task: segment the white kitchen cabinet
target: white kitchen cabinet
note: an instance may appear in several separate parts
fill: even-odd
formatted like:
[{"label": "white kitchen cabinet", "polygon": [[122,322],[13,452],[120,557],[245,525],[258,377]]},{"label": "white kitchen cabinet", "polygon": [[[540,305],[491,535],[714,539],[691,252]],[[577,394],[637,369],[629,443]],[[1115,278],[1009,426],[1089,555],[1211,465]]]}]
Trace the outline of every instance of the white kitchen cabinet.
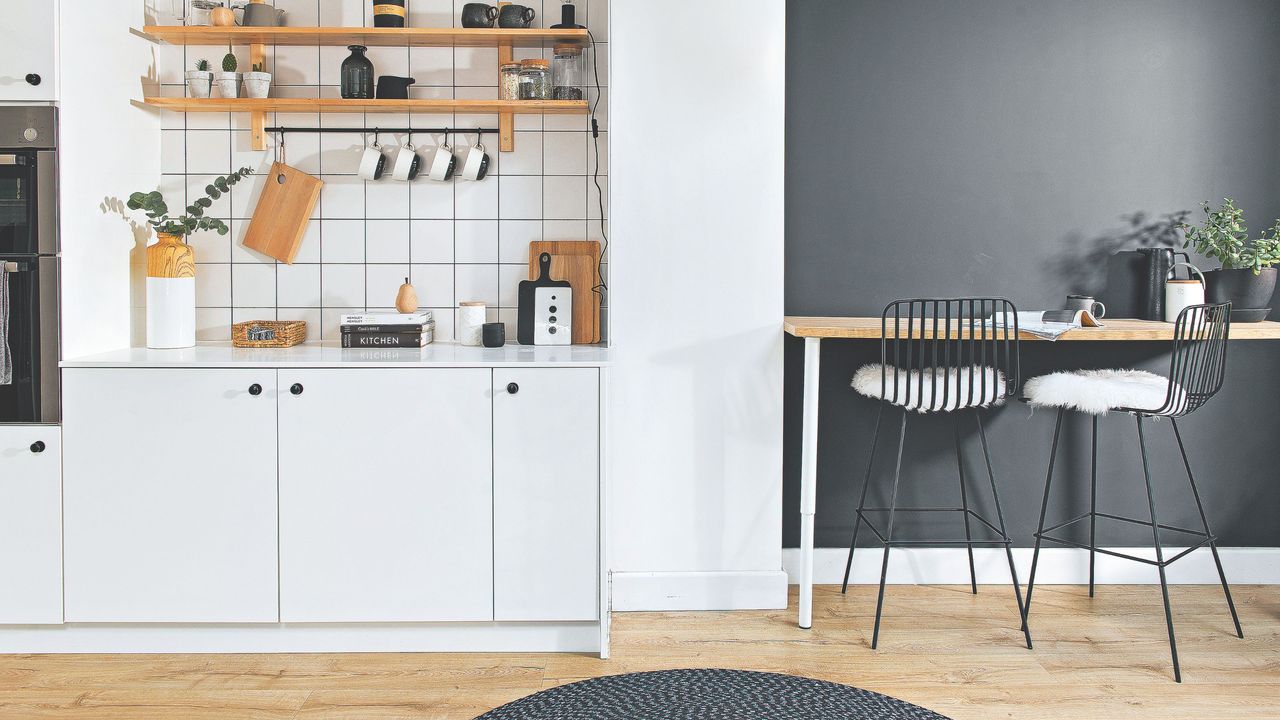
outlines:
[{"label": "white kitchen cabinet", "polygon": [[66,369],[63,376],[65,597],[66,622],[274,622],[278,620],[277,583],[276,370],[266,369]]},{"label": "white kitchen cabinet", "polygon": [[57,69],[57,23],[58,1],[49,0],[33,2],[5,2],[3,9],[3,20],[0,24],[0,101],[56,101]]},{"label": "white kitchen cabinet", "polygon": [[488,621],[493,619],[491,412],[490,369],[281,369],[280,373],[279,430],[281,620],[285,622],[430,621]]},{"label": "white kitchen cabinet", "polygon": [[493,376],[494,414],[494,619],[502,621],[582,621],[599,619],[599,521],[600,433],[599,370],[591,368],[534,368],[526,369],[495,369]]},{"label": "white kitchen cabinet", "polygon": [[0,579],[0,624],[57,624],[63,621],[62,598],[61,427],[49,425],[0,426]]}]

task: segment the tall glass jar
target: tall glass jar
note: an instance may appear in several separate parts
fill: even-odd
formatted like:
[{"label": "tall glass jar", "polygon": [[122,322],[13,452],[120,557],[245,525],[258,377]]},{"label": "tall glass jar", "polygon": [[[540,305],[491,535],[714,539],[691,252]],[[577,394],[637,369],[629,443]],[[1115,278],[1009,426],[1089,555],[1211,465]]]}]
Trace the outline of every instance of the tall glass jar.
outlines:
[{"label": "tall glass jar", "polygon": [[584,80],[583,51],[582,47],[575,45],[557,45],[554,49],[554,53],[551,66],[553,90],[553,98],[557,100],[582,100],[584,96]]},{"label": "tall glass jar", "polygon": [[374,97],[374,71],[372,63],[364,54],[367,48],[361,45],[349,45],[351,55],[342,62],[340,76],[340,93],[342,98],[355,99],[370,99]]},{"label": "tall glass jar", "polygon": [[524,59],[521,64],[519,91],[519,100],[544,100],[551,99],[552,92],[550,63],[547,59]]},{"label": "tall glass jar", "polygon": [[501,64],[500,71],[501,82],[500,89],[500,98],[504,100],[515,100],[519,99],[519,93],[520,73],[522,66],[520,62]]}]

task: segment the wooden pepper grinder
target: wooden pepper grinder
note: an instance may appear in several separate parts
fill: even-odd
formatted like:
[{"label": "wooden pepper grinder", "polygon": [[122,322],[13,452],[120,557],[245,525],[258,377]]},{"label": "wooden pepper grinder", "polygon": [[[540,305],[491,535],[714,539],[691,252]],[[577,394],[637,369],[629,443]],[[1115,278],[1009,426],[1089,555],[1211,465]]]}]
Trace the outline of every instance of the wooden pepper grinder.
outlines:
[{"label": "wooden pepper grinder", "polygon": [[418,308],[418,300],[415,288],[406,276],[404,283],[399,288],[396,299],[395,306],[398,311],[406,314],[415,312]]}]

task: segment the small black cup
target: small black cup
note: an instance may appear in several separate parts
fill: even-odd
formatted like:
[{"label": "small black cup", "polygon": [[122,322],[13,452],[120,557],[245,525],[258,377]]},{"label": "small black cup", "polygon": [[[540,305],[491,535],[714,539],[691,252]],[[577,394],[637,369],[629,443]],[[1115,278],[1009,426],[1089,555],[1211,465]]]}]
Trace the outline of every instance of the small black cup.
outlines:
[{"label": "small black cup", "polygon": [[498,26],[502,28],[529,28],[535,16],[535,11],[530,7],[514,4],[502,6],[498,17]]},{"label": "small black cup", "polygon": [[491,348],[501,347],[505,345],[505,324],[500,322],[482,324],[482,343],[484,347]]},{"label": "small black cup", "polygon": [[464,28],[491,28],[499,15],[499,8],[483,3],[466,3],[463,7],[461,15],[462,24]]}]

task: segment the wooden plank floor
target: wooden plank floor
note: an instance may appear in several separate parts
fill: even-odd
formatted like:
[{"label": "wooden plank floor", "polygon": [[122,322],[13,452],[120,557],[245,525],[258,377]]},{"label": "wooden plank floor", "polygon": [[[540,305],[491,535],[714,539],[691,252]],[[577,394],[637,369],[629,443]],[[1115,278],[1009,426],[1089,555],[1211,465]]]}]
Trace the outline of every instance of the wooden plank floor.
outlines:
[{"label": "wooden plank floor", "polygon": [[1032,619],[1037,649],[1024,649],[1009,587],[983,586],[975,597],[964,586],[889,587],[879,652],[868,649],[876,588],[861,585],[842,597],[834,586],[820,586],[815,593],[814,630],[796,628],[794,605],[788,611],[617,614],[614,623],[614,657],[606,662],[590,656],[541,654],[73,655],[0,655],[0,718],[254,719],[313,718],[397,718],[470,719],[488,709],[546,687],[598,675],[667,668],[728,667],[789,673],[850,684],[912,701],[959,720],[985,718],[1162,718],[1280,718],[1280,586],[1235,587],[1246,639],[1235,638],[1219,587],[1177,586],[1172,591],[1185,683],[1173,684],[1158,586],[1103,586],[1091,601],[1082,587],[1037,587]]}]

